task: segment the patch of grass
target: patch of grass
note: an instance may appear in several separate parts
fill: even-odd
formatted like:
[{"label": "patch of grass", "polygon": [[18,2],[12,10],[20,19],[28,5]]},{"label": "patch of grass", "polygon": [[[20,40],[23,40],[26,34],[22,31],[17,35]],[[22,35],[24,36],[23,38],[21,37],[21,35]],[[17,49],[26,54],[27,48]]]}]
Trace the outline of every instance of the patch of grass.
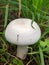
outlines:
[{"label": "patch of grass", "polygon": [[[36,61],[37,57],[35,58],[35,55],[38,55],[39,54],[40,55],[40,60],[41,60],[40,65],[45,65],[45,63],[44,63],[44,58],[45,56],[49,58],[49,56],[47,55],[46,54],[49,53],[48,51],[49,51],[49,47],[45,47],[44,42],[40,42],[48,38],[49,39],[49,0],[26,0],[24,1],[24,0],[21,0],[21,3],[20,4],[21,4],[21,17],[29,18],[32,19],[33,21],[35,20],[39,25],[41,27],[41,31],[42,31],[42,36],[41,36],[41,39],[38,41],[37,44],[39,47],[38,47],[38,52],[35,45],[34,45],[34,47],[32,46],[30,47],[31,50],[30,50],[30,53],[28,53],[28,55],[30,57],[30,60],[29,61],[32,60],[31,62],[33,61],[32,59],[35,58],[34,60],[38,64],[38,62]],[[4,30],[3,30],[3,32],[0,32],[0,37],[2,37],[3,39],[0,39],[0,41],[2,41],[1,45],[2,44],[2,48],[0,47],[0,56],[1,58],[0,59],[1,61],[6,63],[10,65],[17,64],[17,65],[23,65],[23,62],[20,60],[15,59],[16,57],[10,54],[8,51],[8,46],[6,45],[6,43],[8,44],[7,42],[5,42],[5,38],[3,37],[5,35],[3,34]],[[4,29],[5,29],[8,23],[8,16],[9,14],[8,14],[10,10],[13,11],[13,10],[16,11],[17,13],[20,13],[18,12],[19,11],[19,1],[17,0],[16,2],[15,0],[0,0],[0,11],[2,9],[4,10],[5,9]],[[13,15],[10,16],[14,19]],[[45,42],[45,44],[49,43],[48,41],[47,42]],[[10,59],[10,56],[13,60]],[[40,46],[44,46],[44,48]],[[46,53],[44,56],[44,52]],[[9,62],[9,60],[13,62]],[[5,54],[5,57],[3,56]],[[38,43],[40,43],[39,45]],[[34,51],[32,51],[34,49]],[[43,29],[44,29],[44,32]],[[39,59],[38,59],[39,62]],[[40,41],[40,40],[42,40]],[[5,51],[7,51],[5,52]],[[34,57],[32,58],[32,57]],[[0,13],[1,14],[1,13]],[[48,46],[48,45],[47,45]],[[31,49],[32,48],[32,49]],[[35,49],[34,48],[35,48]],[[35,50],[36,50],[36,51]],[[6,52],[7,52],[7,53]],[[34,55],[34,56],[33,55]],[[12,56],[12,57],[11,56]],[[3,58],[3,59],[2,59]],[[7,59],[8,59],[8,60]]]}]

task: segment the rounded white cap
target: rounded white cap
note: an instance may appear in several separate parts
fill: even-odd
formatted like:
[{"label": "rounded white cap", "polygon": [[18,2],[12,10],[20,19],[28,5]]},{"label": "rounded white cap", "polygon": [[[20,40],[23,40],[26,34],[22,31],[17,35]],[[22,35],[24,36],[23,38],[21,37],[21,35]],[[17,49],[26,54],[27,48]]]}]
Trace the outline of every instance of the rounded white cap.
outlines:
[{"label": "rounded white cap", "polygon": [[[6,29],[5,32],[5,36],[8,42],[18,45],[30,45],[36,43],[39,39],[41,35],[41,31],[39,26],[38,25],[35,21],[33,23],[31,27],[31,24],[32,20],[30,19],[22,18],[18,18],[20,19],[16,19],[12,21],[8,24]],[[32,28],[32,26],[33,26],[33,27]]]}]

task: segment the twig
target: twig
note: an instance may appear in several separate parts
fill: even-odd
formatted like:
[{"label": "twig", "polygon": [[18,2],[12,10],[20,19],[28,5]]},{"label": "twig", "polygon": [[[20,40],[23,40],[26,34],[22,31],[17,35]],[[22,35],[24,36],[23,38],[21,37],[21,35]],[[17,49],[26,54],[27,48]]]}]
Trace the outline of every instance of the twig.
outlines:
[{"label": "twig", "polygon": [[8,61],[3,65],[5,65],[10,62]]},{"label": "twig", "polygon": [[5,52],[8,54],[12,57],[19,60],[16,56],[9,54],[11,53]]},{"label": "twig", "polygon": [[19,0],[19,10],[18,17],[20,17],[21,13],[21,0]]},{"label": "twig", "polygon": [[25,65],[29,65],[30,63],[30,61],[31,63],[33,59],[32,59]]}]

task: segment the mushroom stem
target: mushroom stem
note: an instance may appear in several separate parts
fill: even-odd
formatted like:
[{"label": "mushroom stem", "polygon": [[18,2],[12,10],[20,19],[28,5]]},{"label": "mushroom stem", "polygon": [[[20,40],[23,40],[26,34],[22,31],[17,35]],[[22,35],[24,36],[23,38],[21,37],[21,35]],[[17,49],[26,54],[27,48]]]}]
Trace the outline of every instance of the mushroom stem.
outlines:
[{"label": "mushroom stem", "polygon": [[17,57],[19,57],[21,59],[25,59],[28,51],[28,47],[27,49],[28,46],[20,46],[22,45],[19,46],[18,44],[17,49]]}]

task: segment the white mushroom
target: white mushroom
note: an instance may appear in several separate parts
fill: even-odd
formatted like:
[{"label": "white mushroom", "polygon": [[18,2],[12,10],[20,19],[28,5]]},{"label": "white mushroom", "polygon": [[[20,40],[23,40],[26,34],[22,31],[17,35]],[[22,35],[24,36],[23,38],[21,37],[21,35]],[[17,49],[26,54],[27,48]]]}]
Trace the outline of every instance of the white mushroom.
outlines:
[{"label": "white mushroom", "polygon": [[[8,42],[18,45],[17,48],[17,57],[22,58],[20,59],[25,59],[25,58],[27,54],[28,50],[27,46],[30,45],[31,45],[37,42],[39,39],[41,35],[41,31],[39,26],[38,25],[35,21],[33,23],[31,27],[31,24],[32,20],[30,19],[22,18],[18,18],[20,19],[16,19],[10,22],[7,27],[5,31],[5,36]],[[33,26],[33,27],[32,28],[32,26]]]}]

